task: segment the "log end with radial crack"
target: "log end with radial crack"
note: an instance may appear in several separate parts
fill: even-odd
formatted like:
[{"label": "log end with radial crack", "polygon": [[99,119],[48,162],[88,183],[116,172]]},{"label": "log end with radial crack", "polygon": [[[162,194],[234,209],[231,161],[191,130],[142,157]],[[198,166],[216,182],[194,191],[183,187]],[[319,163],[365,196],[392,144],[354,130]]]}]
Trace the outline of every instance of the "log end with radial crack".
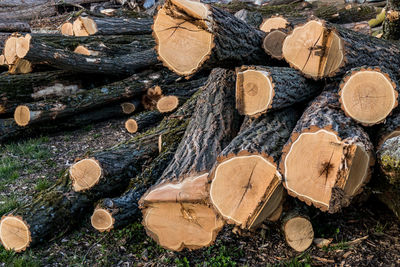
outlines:
[{"label": "log end with radial crack", "polygon": [[272,57],[279,60],[283,59],[282,50],[283,45],[284,41],[287,36],[288,35],[284,32],[279,30],[275,30],[266,35],[264,39],[263,44],[263,48],[266,53]]},{"label": "log end with radial crack", "polygon": [[[160,59],[168,68],[180,75],[190,75],[196,72],[201,65],[209,56],[213,47],[213,35],[205,29],[206,21],[212,20],[209,17],[209,7],[199,2],[184,0],[171,0],[160,9],[154,20],[153,31],[157,44],[156,48]],[[203,27],[199,27],[199,24],[203,24]]]},{"label": "log end with radial crack", "polygon": [[323,21],[315,20],[311,20],[305,24],[297,26],[286,38],[283,44],[282,51],[283,56],[288,63],[294,68],[299,70],[308,77],[316,79],[333,76],[345,63],[344,43],[335,30],[327,29]]},{"label": "log end with radial crack", "polygon": [[89,189],[98,183],[102,176],[102,169],[98,161],[92,158],[87,158],[89,159],[84,159],[77,162],[72,165],[69,170],[69,174],[71,179],[73,183],[72,186],[75,191],[83,191]]},{"label": "log end with radial crack", "polygon": [[157,110],[161,112],[161,113],[165,113],[170,112],[174,110],[178,107],[179,103],[179,99],[175,96],[162,96],[157,102]]},{"label": "log end with radial crack", "polygon": [[28,247],[31,242],[31,234],[29,229],[29,225],[19,216],[8,215],[1,218],[0,227],[0,240],[4,247],[8,250],[14,250],[15,252],[19,252],[24,251]]},{"label": "log end with radial crack", "polygon": [[[350,198],[358,193],[369,178],[369,172],[372,159],[370,153],[358,144],[348,144],[339,137],[335,132],[330,129],[321,129],[313,125],[308,131],[293,134],[289,143],[284,147],[281,168],[283,168],[284,184],[290,195],[297,197],[308,204],[312,204],[324,211],[336,211],[340,208],[340,204],[335,202],[337,199]],[[344,191],[334,190],[338,187]],[[344,196],[340,195],[335,194],[344,194]]]},{"label": "log end with radial crack", "polygon": [[143,212],[143,223],[146,227],[146,232],[163,247],[176,251],[180,251],[184,248],[192,249],[196,249],[207,246],[213,243],[217,234],[223,226],[223,222],[216,214],[213,209],[206,204],[207,195],[206,188],[208,181],[208,172],[199,176],[189,178],[180,183],[176,184],[167,183],[158,187],[153,190],[143,198],[143,202],[147,203],[147,207]]},{"label": "log end with radial crack", "polygon": [[272,30],[286,29],[289,24],[289,23],[286,18],[279,16],[275,16],[277,17],[266,18],[260,26],[260,30],[261,30],[267,33],[274,31]]},{"label": "log end with radial crack", "polygon": [[272,100],[274,96],[274,85],[271,78],[269,72],[250,68],[242,70],[240,69],[237,70],[236,81],[236,107],[240,114],[244,115],[255,116],[259,115],[266,112],[271,106]]},{"label": "log end with radial crack", "polygon": [[339,94],[342,109],[347,115],[365,126],[369,126],[383,122],[386,118],[398,104],[398,94],[394,80],[392,79],[393,75],[389,71],[382,70],[378,67],[361,67],[348,72],[341,82]]},{"label": "log end with radial crack", "polygon": [[70,22],[67,22],[63,23],[60,30],[62,35],[71,36],[75,35],[74,34],[73,28],[73,24]]}]

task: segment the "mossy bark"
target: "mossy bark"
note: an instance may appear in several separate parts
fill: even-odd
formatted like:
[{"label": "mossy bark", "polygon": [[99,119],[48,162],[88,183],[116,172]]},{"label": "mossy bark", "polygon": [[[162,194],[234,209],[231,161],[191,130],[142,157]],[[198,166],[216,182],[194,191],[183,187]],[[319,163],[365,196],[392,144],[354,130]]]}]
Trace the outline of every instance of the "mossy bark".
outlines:
[{"label": "mossy bark", "polygon": [[382,38],[386,39],[387,40],[399,40],[400,38],[400,1],[398,0],[388,0],[387,3],[386,12],[386,16],[383,25],[383,34]]},{"label": "mossy bark", "polygon": [[134,177],[142,172],[143,166],[150,164],[152,160],[156,157],[158,152],[157,139],[160,134],[171,136],[171,139],[182,134],[193,111],[195,106],[196,98],[193,98],[172,115],[166,118],[157,126],[143,133],[138,135],[126,142],[107,150],[95,153],[91,155],[100,162],[104,171],[104,176],[101,181],[90,190],[83,192],[75,192],[71,187],[71,183],[66,171],[55,185],[43,193],[38,194],[31,203],[12,212],[12,215],[19,215],[29,225],[32,241],[30,246],[42,243],[54,237],[59,236],[72,229],[79,223],[95,202],[104,197],[113,197],[118,195],[128,186],[130,177]]},{"label": "mossy bark", "polygon": [[383,174],[383,176],[387,181],[391,185],[396,188],[400,190],[400,136],[396,136],[388,139],[382,144],[377,152],[380,169]]}]

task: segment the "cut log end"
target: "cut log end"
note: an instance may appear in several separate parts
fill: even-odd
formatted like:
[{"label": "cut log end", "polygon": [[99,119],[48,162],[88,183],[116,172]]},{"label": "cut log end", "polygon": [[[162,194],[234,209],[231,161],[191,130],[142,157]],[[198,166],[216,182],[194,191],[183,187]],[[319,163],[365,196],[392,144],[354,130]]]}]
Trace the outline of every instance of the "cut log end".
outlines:
[{"label": "cut log end", "polygon": [[306,217],[297,216],[288,220],[284,223],[283,228],[284,233],[287,244],[295,250],[299,252],[303,252],[312,244],[314,237],[314,233],[313,228],[311,223]]},{"label": "cut log end", "polygon": [[98,162],[94,159],[88,158],[90,159],[84,159],[77,162],[71,166],[69,171],[70,177],[73,182],[73,187],[74,191],[83,191],[88,189],[92,187],[99,182],[102,175],[102,169]]},{"label": "cut log end", "polygon": [[89,56],[91,55],[91,51],[85,47],[81,45],[80,45],[76,47],[74,51],[74,53],[80,54],[84,55]]},{"label": "cut log end", "polygon": [[213,209],[204,204],[196,203],[176,203],[172,202],[164,203],[162,202],[153,204],[143,212],[144,224],[146,228],[146,232],[160,245],[165,248],[176,251],[180,251],[185,248],[190,249],[196,249],[208,246],[212,244],[223,225],[222,220],[217,217]]},{"label": "cut log end", "polygon": [[178,107],[179,103],[179,99],[175,96],[164,96],[157,101],[157,108],[161,113],[165,113],[170,112],[174,110]]},{"label": "cut log end", "polygon": [[[178,0],[171,1],[160,10],[154,20],[153,31],[157,44],[156,48],[160,59],[168,68],[180,75],[190,75],[194,73],[210,55],[213,45],[213,35],[209,32],[197,25],[208,16],[208,6],[199,2]],[[194,20],[184,21],[179,17],[180,13],[179,9],[197,19],[196,24],[189,22]]]},{"label": "cut log end", "polygon": [[64,22],[66,23],[63,23],[60,30],[62,35],[71,36],[75,35],[74,34],[73,29],[73,24],[69,22]]},{"label": "cut log end", "polygon": [[282,50],[283,45],[284,41],[287,36],[287,34],[279,30],[275,30],[267,35],[264,39],[263,44],[263,48],[266,53],[272,57],[280,60],[283,59]]},{"label": "cut log end", "polygon": [[136,133],[138,130],[138,126],[137,122],[133,119],[128,119],[125,123],[125,127],[128,132],[131,133]]},{"label": "cut log end", "polygon": [[12,64],[17,60],[16,47],[18,37],[11,36],[5,41],[3,53],[5,58],[6,63],[10,65],[11,64]]},{"label": "cut log end", "polygon": [[286,29],[289,24],[289,22],[283,17],[272,17],[265,20],[264,21],[260,26],[260,30],[261,30],[267,33],[271,32],[273,30],[282,29]]},{"label": "cut log end", "polygon": [[384,121],[386,118],[398,104],[397,100],[398,96],[395,83],[390,79],[389,75],[382,72],[379,68],[373,69],[367,68],[369,69],[360,68],[362,69],[350,73],[344,78],[340,86],[340,98],[341,106],[345,113],[350,117],[366,126],[373,125]]},{"label": "cut log end", "polygon": [[[284,185],[288,190],[289,194],[302,200],[308,204],[312,204],[323,211],[335,212],[340,209],[343,203],[336,201],[336,198],[344,199],[348,200],[361,191],[362,187],[369,177],[369,170],[371,162],[371,157],[362,147],[356,144],[349,145],[341,141],[339,137],[332,131],[323,129],[319,129],[316,128],[292,138],[292,143],[288,144],[284,147],[281,165],[285,178]],[[342,192],[338,193],[337,189]],[[310,166],[310,162],[314,163]]]},{"label": "cut log end", "polygon": [[122,112],[125,114],[132,114],[136,109],[136,107],[134,103],[126,102],[125,102],[121,104]]},{"label": "cut log end", "polygon": [[95,21],[90,18],[86,17],[80,17],[77,19],[80,19],[82,23],[84,28],[86,31],[88,35],[93,35],[98,32],[97,26],[95,22]]},{"label": "cut log end", "polygon": [[28,224],[21,218],[17,216],[9,215],[7,216],[3,216],[0,223],[0,240],[4,247],[8,250],[13,250],[17,252],[23,251],[30,245],[31,241],[31,235]]},{"label": "cut log end", "polygon": [[80,18],[77,18],[73,23],[73,31],[75,36],[89,36],[89,35],[83,24],[83,23]]},{"label": "cut log end", "polygon": [[29,124],[30,118],[30,110],[27,106],[21,105],[17,107],[14,112],[14,119],[18,126],[26,126]]},{"label": "cut log end", "polygon": [[91,225],[97,230],[101,232],[108,231],[109,231],[113,228],[115,220],[112,215],[108,210],[100,208],[96,208],[91,217]]},{"label": "cut log end", "polygon": [[265,71],[254,69],[248,68],[250,69],[242,69],[237,71],[236,88],[236,108],[238,109],[239,113],[243,115],[256,116],[266,112],[268,108],[270,108],[274,94],[274,86],[270,77],[269,73]]},{"label": "cut log end", "polygon": [[24,74],[32,72],[32,65],[29,61],[24,59],[18,58],[13,65],[9,65],[9,71],[7,71],[11,74]]},{"label": "cut log end", "polygon": [[312,20],[304,24],[295,28],[292,33],[287,36],[283,44],[282,53],[286,61],[293,67],[299,70],[307,76],[317,79],[333,76],[345,63],[345,58],[343,44],[342,40],[334,30],[328,30],[322,21]]},{"label": "cut log end", "polygon": [[246,156],[236,156],[228,159],[218,164],[215,170],[210,189],[210,199],[216,209],[228,222],[250,229],[256,227],[269,217],[277,210],[281,203],[283,194],[281,183],[281,176],[277,170],[276,165],[266,158],[259,155],[248,155]]}]

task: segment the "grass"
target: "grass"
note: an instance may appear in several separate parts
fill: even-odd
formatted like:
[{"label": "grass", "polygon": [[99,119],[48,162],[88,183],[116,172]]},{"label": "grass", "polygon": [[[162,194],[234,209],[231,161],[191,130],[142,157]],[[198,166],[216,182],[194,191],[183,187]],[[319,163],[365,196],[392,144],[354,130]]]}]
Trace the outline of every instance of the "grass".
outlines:
[{"label": "grass", "polygon": [[13,197],[3,198],[5,199],[0,199],[0,217],[4,214],[5,214],[18,207],[18,202],[15,196],[11,196]]},{"label": "grass", "polygon": [[40,261],[34,257],[32,252],[28,252],[21,255],[16,253],[12,251],[7,250],[0,246],[0,266],[3,262],[4,266],[11,267],[36,267],[40,266]]},{"label": "grass", "polygon": [[51,186],[49,185],[51,185],[49,181],[45,179],[39,179],[36,184],[35,190],[37,191],[41,191],[45,190]]}]

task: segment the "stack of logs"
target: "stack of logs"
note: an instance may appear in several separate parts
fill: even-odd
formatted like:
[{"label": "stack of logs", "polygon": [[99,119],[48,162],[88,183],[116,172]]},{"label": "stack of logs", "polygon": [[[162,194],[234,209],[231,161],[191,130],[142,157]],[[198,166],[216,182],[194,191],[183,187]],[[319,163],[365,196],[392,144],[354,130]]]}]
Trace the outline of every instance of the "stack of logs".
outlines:
[{"label": "stack of logs", "polygon": [[[233,224],[236,230],[252,232],[264,223],[273,226],[280,222],[287,243],[296,251],[303,251],[311,245],[314,234],[309,212],[315,208],[323,212],[335,213],[348,206],[362,192],[374,194],[399,216],[400,112],[397,108],[400,76],[400,46],[316,18],[311,20],[277,17],[266,19],[258,29],[220,8],[188,0],[167,0],[153,19],[132,19],[81,17],[62,25],[61,32],[65,35],[14,34],[5,41],[2,59],[11,73],[30,72],[33,68],[44,71],[13,76],[5,74],[0,75],[1,97],[0,141],[63,127],[74,127],[143,110],[125,121],[127,132],[136,133],[130,140],[76,161],[60,178],[54,186],[36,196],[31,204],[19,208],[4,216],[0,223],[0,240],[5,248],[22,251],[31,246],[45,242],[65,231],[65,227],[78,225],[83,215],[91,213],[91,225],[100,232],[121,228],[142,217],[147,234],[162,246],[171,250],[196,249],[211,245],[224,225]],[[369,184],[377,154],[380,167]],[[30,66],[28,71],[19,71],[21,62]],[[100,79],[91,74],[103,74]],[[391,19],[385,23],[399,23]]]}]

